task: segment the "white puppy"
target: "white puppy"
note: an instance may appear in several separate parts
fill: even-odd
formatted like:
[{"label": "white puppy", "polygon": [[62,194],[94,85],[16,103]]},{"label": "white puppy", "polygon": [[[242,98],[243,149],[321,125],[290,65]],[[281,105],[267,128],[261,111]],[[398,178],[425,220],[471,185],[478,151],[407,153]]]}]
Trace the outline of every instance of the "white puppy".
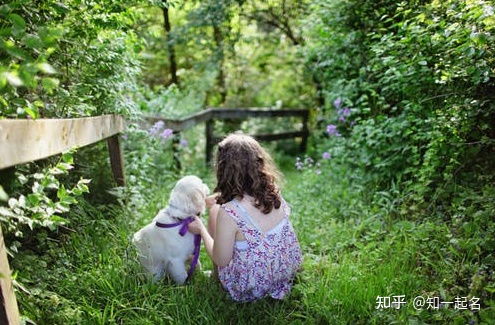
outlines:
[{"label": "white puppy", "polygon": [[156,225],[157,222],[161,224],[173,224],[192,216],[198,216],[205,211],[205,200],[209,192],[208,187],[197,176],[185,176],[177,182],[171,193],[168,207],[159,211],[152,222],[134,234],[133,238],[133,242],[138,251],[140,262],[149,273],[153,276],[154,280],[159,280],[164,274],[169,274],[174,281],[178,284],[182,284],[187,280],[186,262],[194,252],[194,235],[188,232],[182,237],[179,233],[180,226],[168,228],[161,228]]}]

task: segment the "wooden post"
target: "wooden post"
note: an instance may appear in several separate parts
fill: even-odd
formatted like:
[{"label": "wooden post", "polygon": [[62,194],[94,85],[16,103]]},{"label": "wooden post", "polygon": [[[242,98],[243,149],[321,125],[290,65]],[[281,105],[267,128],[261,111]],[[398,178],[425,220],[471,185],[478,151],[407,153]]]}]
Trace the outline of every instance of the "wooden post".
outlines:
[{"label": "wooden post", "polygon": [[172,144],[173,158],[176,169],[179,171],[181,170],[181,164],[179,156],[179,147],[180,143],[181,135],[180,131],[176,131],[178,132],[173,132],[175,133],[173,138],[172,140]]},{"label": "wooden post", "polygon": [[125,182],[124,167],[123,157],[120,145],[119,135],[117,134],[107,139],[107,143],[109,152],[111,166],[113,175],[117,185],[121,186],[125,186]]},{"label": "wooden post", "polygon": [[307,146],[307,142],[309,133],[308,129],[309,111],[308,112],[307,110],[305,115],[303,115],[303,127],[302,132],[305,134],[303,134],[300,146],[300,151],[302,152],[306,152]]},{"label": "wooden post", "polygon": [[213,144],[214,146],[213,139],[214,120],[210,119],[206,121],[205,128],[206,146],[205,144],[206,163],[208,166],[211,162],[212,158]]},{"label": "wooden post", "polygon": [[16,325],[20,324],[19,312],[13,288],[8,260],[5,245],[3,238],[2,232],[0,227],[0,324],[11,325]]}]

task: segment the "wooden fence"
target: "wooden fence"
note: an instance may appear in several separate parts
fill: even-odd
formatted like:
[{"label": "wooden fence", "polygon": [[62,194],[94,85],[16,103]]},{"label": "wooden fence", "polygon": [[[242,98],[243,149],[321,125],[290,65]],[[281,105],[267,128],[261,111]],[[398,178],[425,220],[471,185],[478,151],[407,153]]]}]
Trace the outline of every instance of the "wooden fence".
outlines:
[{"label": "wooden fence", "polygon": [[[40,119],[34,120],[8,119],[0,120],[0,170],[16,165],[45,158],[62,153],[74,147],[82,147],[106,139],[108,146],[112,171],[117,184],[121,186],[125,185],[122,154],[118,135],[124,131],[124,118],[116,115],[105,115],[96,117],[65,119]],[[7,257],[6,248],[0,227],[0,324],[20,324],[18,309],[11,279],[11,273]]]},{"label": "wooden fence", "polygon": [[207,164],[212,159],[213,146],[219,142],[221,138],[214,135],[214,124],[216,120],[236,119],[259,118],[290,117],[300,117],[302,120],[302,129],[297,131],[291,131],[274,134],[263,134],[251,135],[259,141],[272,141],[284,139],[300,137],[301,141],[300,147],[301,151],[305,151],[307,146],[307,139],[309,134],[308,127],[309,110],[305,109],[283,109],[277,110],[262,108],[209,108],[207,109],[182,119],[169,119],[158,116],[151,116],[147,117],[148,122],[153,123],[160,121],[164,122],[166,128],[172,129],[175,133],[179,133],[200,123],[206,122],[205,133],[205,157]]}]

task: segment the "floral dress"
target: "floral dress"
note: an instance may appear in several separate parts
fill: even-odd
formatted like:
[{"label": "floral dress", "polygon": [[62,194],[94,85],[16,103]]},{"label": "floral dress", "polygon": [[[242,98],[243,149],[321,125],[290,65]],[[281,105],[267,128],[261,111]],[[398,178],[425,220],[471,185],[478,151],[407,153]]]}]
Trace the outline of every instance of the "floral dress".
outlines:
[{"label": "floral dress", "polygon": [[282,299],[290,291],[293,279],[301,263],[301,250],[295,233],[289,218],[290,210],[286,202],[282,198],[282,204],[284,211],[284,217],[277,226],[265,233],[261,230],[244,208],[238,201],[235,199],[221,206],[236,223],[239,229],[244,235],[246,240],[236,241],[232,259],[228,265],[218,268],[219,278],[223,286],[230,294],[234,300],[244,302],[254,300],[268,295],[276,299]]}]

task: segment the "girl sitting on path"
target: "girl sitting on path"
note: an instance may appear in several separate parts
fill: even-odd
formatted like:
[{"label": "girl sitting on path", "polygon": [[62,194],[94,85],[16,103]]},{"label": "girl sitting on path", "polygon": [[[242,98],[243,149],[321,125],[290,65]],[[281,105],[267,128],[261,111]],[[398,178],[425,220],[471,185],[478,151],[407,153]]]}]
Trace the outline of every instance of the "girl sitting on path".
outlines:
[{"label": "girl sitting on path", "polygon": [[281,195],[276,183],[278,173],[271,158],[254,138],[242,134],[231,134],[219,144],[216,164],[217,186],[214,192],[219,192],[215,203],[210,201],[210,217],[207,229],[199,218],[189,225],[189,230],[193,233],[200,234],[204,241],[207,253],[218,268],[218,275],[222,285],[236,301],[250,301],[267,296],[277,299],[281,299],[290,292],[292,281],[301,263],[301,250],[289,218],[290,208]]}]

